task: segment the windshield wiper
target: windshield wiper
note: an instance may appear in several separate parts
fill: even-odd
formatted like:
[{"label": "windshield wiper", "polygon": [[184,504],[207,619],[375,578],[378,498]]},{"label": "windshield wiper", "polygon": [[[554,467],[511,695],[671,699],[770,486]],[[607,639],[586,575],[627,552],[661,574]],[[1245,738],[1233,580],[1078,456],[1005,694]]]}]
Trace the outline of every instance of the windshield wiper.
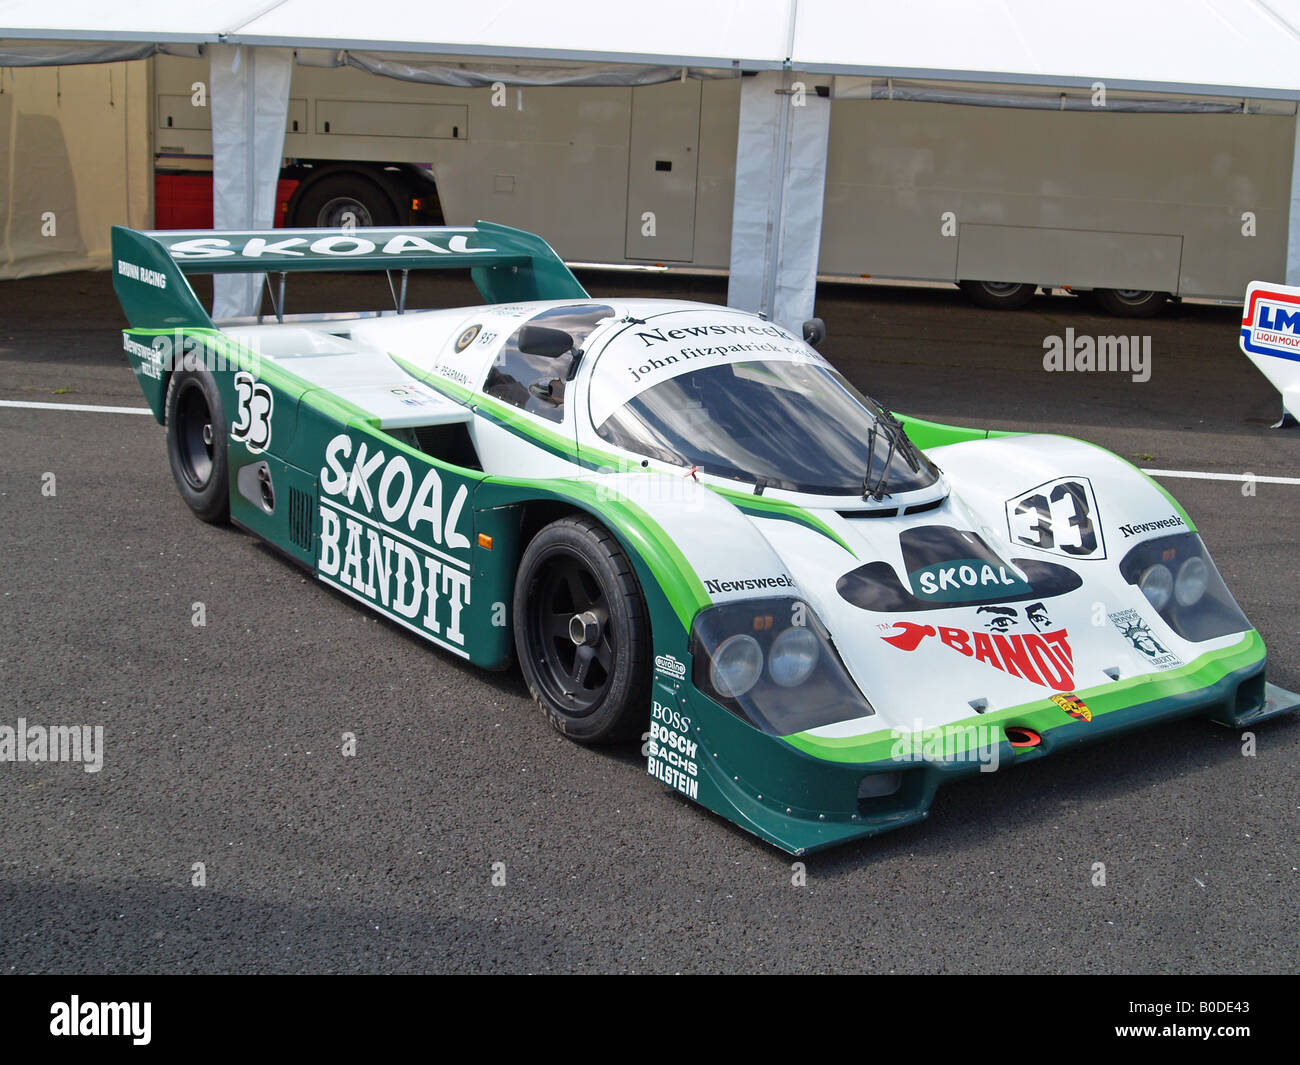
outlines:
[{"label": "windshield wiper", "polygon": [[868,446],[868,460],[867,467],[862,484],[862,496],[864,500],[871,496],[871,482],[875,459],[875,444],[877,436],[878,422],[874,418],[868,432],[867,442]]},{"label": "windshield wiper", "polygon": [[864,499],[868,496],[878,502],[890,494],[884,490],[888,484],[888,476],[889,468],[896,450],[901,429],[901,425],[896,428],[888,422],[885,423],[891,427],[887,430],[889,445],[879,477],[873,487],[869,484],[864,487]]},{"label": "windshield wiper", "polygon": [[[895,454],[900,452],[914,473],[920,472],[922,460],[915,445],[907,435],[903,423],[885,408],[880,406],[881,415],[873,422],[868,438],[870,453],[867,473],[863,483],[863,498],[879,501],[889,495],[886,489],[889,483],[889,468]],[[889,447],[879,476],[873,484],[871,475],[875,462],[875,443],[877,426],[883,422],[889,437]]]}]

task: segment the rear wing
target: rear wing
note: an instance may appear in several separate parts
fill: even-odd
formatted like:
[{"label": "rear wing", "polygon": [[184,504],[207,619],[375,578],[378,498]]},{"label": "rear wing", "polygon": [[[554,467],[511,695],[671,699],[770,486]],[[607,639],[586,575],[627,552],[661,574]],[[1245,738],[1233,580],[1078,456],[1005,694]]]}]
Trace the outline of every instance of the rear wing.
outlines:
[{"label": "rear wing", "polygon": [[404,301],[406,271],[429,269],[467,269],[486,303],[588,298],[586,291],[542,237],[482,220],[472,227],[431,227],[328,229],[276,229],[264,231],[138,231],[115,225],[112,231],[113,286],[131,327],[149,329],[214,328],[214,324],[185,277],[190,274],[247,273],[281,274],[277,315],[283,311],[283,275],[293,272],[382,270],[403,274],[401,306]]}]

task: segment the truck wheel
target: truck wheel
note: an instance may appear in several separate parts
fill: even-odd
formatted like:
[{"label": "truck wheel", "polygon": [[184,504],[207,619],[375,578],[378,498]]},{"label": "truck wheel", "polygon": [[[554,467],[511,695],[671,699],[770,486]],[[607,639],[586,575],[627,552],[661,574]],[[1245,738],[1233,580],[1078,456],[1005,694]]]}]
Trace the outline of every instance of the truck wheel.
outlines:
[{"label": "truck wheel", "polygon": [[529,544],[521,560],[514,593],[513,612],[517,654],[527,686],[553,726],[568,737],[582,743],[606,743],[638,737],[648,722],[650,671],[650,628],[644,599],[632,566],[615,538],[591,518],[577,516],[560,519],[545,527]]},{"label": "truck wheel", "polygon": [[166,411],[168,452],[173,476],[183,499],[201,520],[212,523],[225,522],[229,516],[229,490],[227,432],[223,401],[213,376],[208,370],[181,370],[173,374],[169,388]]},{"label": "truck wheel", "polygon": [[960,281],[959,286],[965,295],[978,305],[990,308],[1010,310],[1021,308],[1030,301],[1036,290],[1036,285],[1024,283],[977,281]]},{"label": "truck wheel", "polygon": [[339,229],[349,225],[356,227],[390,227],[398,225],[398,212],[390,197],[376,182],[358,173],[345,172],[330,174],[307,186],[294,210],[294,225],[298,227]]},{"label": "truck wheel", "polygon": [[1133,318],[1142,318],[1153,317],[1162,311],[1168,298],[1166,293],[1144,290],[1097,289],[1094,293],[1097,304],[1109,314],[1120,317]]}]

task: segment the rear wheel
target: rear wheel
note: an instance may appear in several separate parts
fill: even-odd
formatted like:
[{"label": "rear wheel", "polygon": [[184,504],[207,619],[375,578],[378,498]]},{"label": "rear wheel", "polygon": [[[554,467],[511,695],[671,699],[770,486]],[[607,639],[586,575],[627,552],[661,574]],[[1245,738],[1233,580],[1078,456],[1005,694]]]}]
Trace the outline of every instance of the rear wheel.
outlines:
[{"label": "rear wheel", "polygon": [[1168,297],[1166,293],[1146,290],[1097,289],[1095,293],[1096,301],[1101,308],[1110,314],[1118,317],[1141,318],[1151,317],[1161,312],[1166,304]]},{"label": "rear wheel", "polygon": [[398,211],[390,197],[378,183],[361,174],[349,172],[328,174],[306,187],[295,208],[294,217],[296,226],[334,229],[368,227],[390,227],[398,225]]},{"label": "rear wheel", "polygon": [[979,281],[960,281],[959,286],[969,299],[981,306],[998,309],[1018,309],[1028,303],[1036,291],[1036,285],[1024,283]]},{"label": "rear wheel", "polygon": [[229,516],[228,454],[224,405],[213,375],[208,370],[184,370],[175,372],[170,383],[166,410],[168,451],[173,476],[183,499],[200,519],[209,522],[224,522]]},{"label": "rear wheel", "polygon": [[615,538],[591,518],[577,516],[560,519],[545,527],[530,543],[520,562],[513,607],[516,647],[523,675],[535,700],[558,731],[579,742],[598,743],[636,738],[648,721],[650,627],[642,593],[630,563]]}]

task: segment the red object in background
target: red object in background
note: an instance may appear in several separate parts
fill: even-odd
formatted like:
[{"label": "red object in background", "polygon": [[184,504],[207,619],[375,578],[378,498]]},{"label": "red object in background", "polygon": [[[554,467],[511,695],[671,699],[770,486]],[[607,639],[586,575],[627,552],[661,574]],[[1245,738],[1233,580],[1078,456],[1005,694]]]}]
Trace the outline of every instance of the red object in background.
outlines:
[{"label": "red object in background", "polygon": [[[155,227],[160,230],[177,229],[213,229],[212,178],[206,174],[174,174],[157,171],[155,177]],[[274,224],[277,229],[283,227],[287,216],[288,201],[300,183],[297,179],[280,179],[277,184],[276,205]]]}]

